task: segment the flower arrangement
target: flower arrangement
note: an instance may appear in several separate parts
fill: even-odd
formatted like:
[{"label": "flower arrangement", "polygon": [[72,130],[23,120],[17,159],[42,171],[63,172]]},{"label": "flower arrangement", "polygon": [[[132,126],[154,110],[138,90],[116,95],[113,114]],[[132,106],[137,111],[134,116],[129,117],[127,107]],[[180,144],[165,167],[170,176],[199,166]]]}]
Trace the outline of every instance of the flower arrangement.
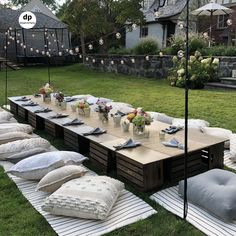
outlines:
[{"label": "flower arrangement", "polygon": [[[219,64],[219,59],[210,57],[205,59],[202,57],[200,52],[196,51],[194,55],[190,56],[189,61],[188,69],[189,71],[189,87],[193,89],[197,89],[202,88],[204,87],[204,83],[207,82],[216,81],[217,79],[217,75]],[[174,68],[171,72],[168,78],[169,82],[170,81],[170,86],[185,87],[185,70],[186,58],[184,58],[184,57],[179,60],[175,55],[172,60],[174,64]]]},{"label": "flower arrangement", "polygon": [[127,119],[136,126],[141,126],[150,125],[153,120],[150,115],[150,114],[146,112],[141,108],[137,108],[136,110],[131,113],[127,116]]},{"label": "flower arrangement", "polygon": [[89,103],[84,100],[80,100],[80,101],[76,103],[76,108],[77,106],[79,115],[85,115],[89,116],[90,112],[90,110]]},{"label": "flower arrangement", "polygon": [[56,100],[60,103],[64,101],[64,94],[61,92],[59,92],[54,95]]},{"label": "flower arrangement", "polygon": [[108,114],[112,108],[111,104],[109,107],[105,102],[101,102],[99,99],[96,104],[97,104],[97,107],[95,109],[96,113],[97,111],[100,116],[101,114],[100,118],[101,116],[102,121],[108,121]]},{"label": "flower arrangement", "polygon": [[40,88],[39,91],[40,94],[47,95],[51,94],[53,91],[53,87],[48,83],[46,83],[46,85]]}]

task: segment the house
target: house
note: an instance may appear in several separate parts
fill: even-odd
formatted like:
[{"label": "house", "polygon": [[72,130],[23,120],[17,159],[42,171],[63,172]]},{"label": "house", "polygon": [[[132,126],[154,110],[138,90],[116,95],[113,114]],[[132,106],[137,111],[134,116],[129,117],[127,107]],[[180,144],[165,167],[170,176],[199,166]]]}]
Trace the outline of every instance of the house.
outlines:
[{"label": "house", "polygon": [[[213,17],[212,26],[212,37],[215,43],[215,44],[232,45],[236,45],[236,0],[217,0],[214,2],[224,5],[224,6],[232,9],[234,11],[229,15],[223,15],[215,16]],[[207,32],[209,28],[210,24],[210,20],[209,17],[199,17],[199,32]],[[228,25],[227,22],[228,18],[232,20],[232,25]]]},{"label": "house", "polygon": [[[67,25],[65,24],[55,17],[52,17],[53,13],[48,9],[48,11],[45,10],[46,7],[40,4],[36,5],[30,5],[30,3],[22,8],[22,10],[15,10],[4,8],[0,9],[0,57],[6,57],[4,48],[7,44],[8,48],[7,53],[8,53],[7,58],[13,61],[28,63],[42,63],[48,60],[47,54],[51,56],[53,62],[53,58],[60,56],[62,61],[62,57],[64,58],[70,55],[71,43],[71,39],[69,31]],[[34,12],[36,17],[37,21],[36,25],[31,29],[23,29],[19,24],[18,20],[20,15],[23,11],[31,9],[25,7],[34,6],[35,9],[39,9]],[[31,0],[35,3],[40,3],[40,0]],[[8,35],[5,35],[7,28],[9,33]]]},{"label": "house", "polygon": [[[135,30],[131,31],[126,34],[126,48],[133,48],[138,42],[144,38],[153,38],[157,40],[161,48],[168,46],[168,39],[173,35],[177,35],[180,31],[178,26],[178,22],[186,20],[186,6],[187,0],[167,0],[164,6],[159,8],[157,13],[155,13],[157,8],[158,8],[158,4],[159,0],[143,0],[143,11],[146,19],[146,23]],[[199,1],[193,0],[195,1],[190,1],[190,11],[196,9],[209,1],[206,0],[197,0]],[[197,17],[190,15],[190,19],[191,25],[190,29],[193,31],[197,31]]]}]

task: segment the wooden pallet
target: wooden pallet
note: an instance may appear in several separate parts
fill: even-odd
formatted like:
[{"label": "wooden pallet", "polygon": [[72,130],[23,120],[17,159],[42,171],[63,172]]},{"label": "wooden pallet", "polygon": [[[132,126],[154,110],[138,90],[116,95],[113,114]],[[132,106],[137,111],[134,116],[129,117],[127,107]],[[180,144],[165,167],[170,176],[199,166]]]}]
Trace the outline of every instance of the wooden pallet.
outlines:
[{"label": "wooden pallet", "polygon": [[91,141],[90,140],[90,145],[89,154],[91,162],[97,166],[98,167],[106,171],[106,173],[117,170],[116,169],[116,161],[115,152],[103,146],[98,143]]},{"label": "wooden pallet", "polygon": [[62,127],[58,125],[53,122],[46,119],[45,120],[45,131],[52,136],[56,138],[63,138],[64,136],[63,127]]},{"label": "wooden pallet", "polygon": [[45,127],[45,122],[44,118],[40,117],[34,113],[29,111],[28,112],[28,123],[33,127],[38,130],[43,130]]},{"label": "wooden pallet", "polygon": [[153,162],[155,163],[143,164],[139,163],[124,156],[119,153],[116,154],[117,166],[117,177],[123,179],[141,191],[145,191],[144,192],[156,189],[162,185],[163,183],[163,161]]},{"label": "wooden pallet", "polygon": [[83,154],[87,154],[89,151],[89,140],[88,140],[82,136],[68,129],[64,128],[64,141],[65,145],[69,147],[71,149],[75,151],[79,152]]},{"label": "wooden pallet", "polygon": [[22,106],[18,106],[18,116],[23,120],[27,122],[28,120],[28,110],[27,110],[23,107]]},{"label": "wooden pallet", "polygon": [[18,105],[15,103],[11,101],[10,102],[10,109],[11,113],[15,115],[16,116],[18,116]]}]

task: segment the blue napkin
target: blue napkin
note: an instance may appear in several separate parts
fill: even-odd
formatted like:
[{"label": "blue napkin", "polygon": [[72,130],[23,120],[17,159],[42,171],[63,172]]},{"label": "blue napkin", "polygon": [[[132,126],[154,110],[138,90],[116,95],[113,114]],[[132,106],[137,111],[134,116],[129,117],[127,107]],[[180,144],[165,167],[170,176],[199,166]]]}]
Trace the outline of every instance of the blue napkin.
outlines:
[{"label": "blue napkin", "polygon": [[114,146],[112,146],[116,149],[114,150],[119,150],[127,148],[133,148],[141,145],[141,142],[135,141],[131,139],[128,139],[127,141],[120,145]]},{"label": "blue napkin", "polygon": [[162,142],[162,144],[166,146],[171,147],[182,149],[184,149],[184,145],[177,140],[177,139],[174,138],[168,142]]}]

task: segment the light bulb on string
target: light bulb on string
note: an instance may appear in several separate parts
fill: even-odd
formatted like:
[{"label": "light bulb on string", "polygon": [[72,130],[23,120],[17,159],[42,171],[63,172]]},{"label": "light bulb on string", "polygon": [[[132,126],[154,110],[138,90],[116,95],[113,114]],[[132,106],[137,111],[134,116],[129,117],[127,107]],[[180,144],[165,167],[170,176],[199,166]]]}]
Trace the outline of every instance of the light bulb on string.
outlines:
[{"label": "light bulb on string", "polygon": [[123,65],[124,64],[124,60],[122,60],[119,62]]},{"label": "light bulb on string", "polygon": [[54,33],[53,35],[52,33],[52,37],[55,37]]},{"label": "light bulb on string", "polygon": [[75,50],[76,53],[80,52],[79,51],[79,47],[76,47]]},{"label": "light bulb on string", "polygon": [[6,48],[8,47],[4,46],[4,50],[8,49]]},{"label": "light bulb on string", "polygon": [[88,45],[89,50],[93,50],[93,45],[91,44]]},{"label": "light bulb on string", "polygon": [[101,64],[104,64],[104,60],[101,60]]},{"label": "light bulb on string", "polygon": [[5,35],[8,35],[8,32],[6,30]]},{"label": "light bulb on string", "polygon": [[35,34],[32,34],[33,39],[35,36]]},{"label": "light bulb on string", "polygon": [[44,55],[45,55],[45,51],[42,51],[41,54]]},{"label": "light bulb on string", "polygon": [[48,51],[51,52],[51,49],[49,47]]},{"label": "light bulb on string", "polygon": [[10,42],[8,40],[7,44],[10,45]]},{"label": "light bulb on string", "polygon": [[82,57],[81,53],[79,56],[80,60]]},{"label": "light bulb on string", "polygon": [[33,52],[33,48],[30,48],[30,51]]},{"label": "light bulb on string", "polygon": [[23,43],[20,43],[20,46],[23,47]]},{"label": "light bulb on string", "polygon": [[16,38],[12,37],[12,41],[16,40],[14,39]]},{"label": "light bulb on string", "polygon": [[20,37],[22,35],[19,33],[17,33],[17,36]]},{"label": "light bulb on string", "polygon": [[46,54],[48,57],[50,55],[49,51],[47,51]]},{"label": "light bulb on string", "polygon": [[160,57],[163,57],[163,52],[160,51],[159,54]]},{"label": "light bulb on string", "polygon": [[48,42],[49,45],[51,45],[51,42]]},{"label": "light bulb on string", "polygon": [[15,41],[17,42],[18,45],[20,42],[20,40]]},{"label": "light bulb on string", "polygon": [[60,56],[62,56],[62,52],[59,51],[58,54]]},{"label": "light bulb on string", "polygon": [[45,43],[44,47],[47,48],[48,47]]},{"label": "light bulb on string", "polygon": [[94,59],[92,59],[92,62],[95,63],[97,61]]},{"label": "light bulb on string", "polygon": [[61,45],[61,48],[64,48],[64,45]]},{"label": "light bulb on string", "polygon": [[149,59],[150,59],[148,55],[145,57],[146,62],[147,61],[149,61]]},{"label": "light bulb on string", "polygon": [[70,51],[68,50],[70,49],[65,49],[66,52]]},{"label": "light bulb on string", "polygon": [[73,55],[73,50],[71,50],[73,49],[69,50],[69,54],[72,55]]},{"label": "light bulb on string", "polygon": [[134,65],[135,62],[135,59],[133,58],[132,57],[131,61]]},{"label": "light bulb on string", "polygon": [[231,26],[233,23],[232,19],[228,19],[226,22],[228,26]]},{"label": "light bulb on string", "polygon": [[99,40],[99,44],[102,46],[104,43],[104,41],[101,37]]},{"label": "light bulb on string", "polygon": [[182,58],[183,56],[184,58],[184,51],[183,50],[179,50],[177,53],[178,57]]},{"label": "light bulb on string", "polygon": [[155,18],[159,18],[160,16],[160,12],[158,11],[154,11],[154,16]]},{"label": "light bulb on string", "polygon": [[178,24],[179,29],[184,29],[185,27],[185,26],[184,22],[180,21]]},{"label": "light bulb on string", "polygon": [[12,27],[9,27],[10,32],[12,29]]},{"label": "light bulb on string", "polygon": [[116,34],[116,39],[121,39],[121,35],[118,31]]},{"label": "light bulb on string", "polygon": [[56,42],[56,39],[54,39],[54,42]]},{"label": "light bulb on string", "polygon": [[114,61],[112,59],[111,64],[112,65],[114,65]]},{"label": "light bulb on string", "polygon": [[86,61],[90,60],[88,59],[90,58],[86,57]]},{"label": "light bulb on string", "polygon": [[203,36],[206,40],[208,38],[208,34],[209,33],[205,32],[204,31]]},{"label": "light bulb on string", "polygon": [[39,50],[37,49],[34,51],[37,53],[39,53]]},{"label": "light bulb on string", "polygon": [[133,23],[132,26],[132,30],[136,30],[137,28],[137,24]]}]

